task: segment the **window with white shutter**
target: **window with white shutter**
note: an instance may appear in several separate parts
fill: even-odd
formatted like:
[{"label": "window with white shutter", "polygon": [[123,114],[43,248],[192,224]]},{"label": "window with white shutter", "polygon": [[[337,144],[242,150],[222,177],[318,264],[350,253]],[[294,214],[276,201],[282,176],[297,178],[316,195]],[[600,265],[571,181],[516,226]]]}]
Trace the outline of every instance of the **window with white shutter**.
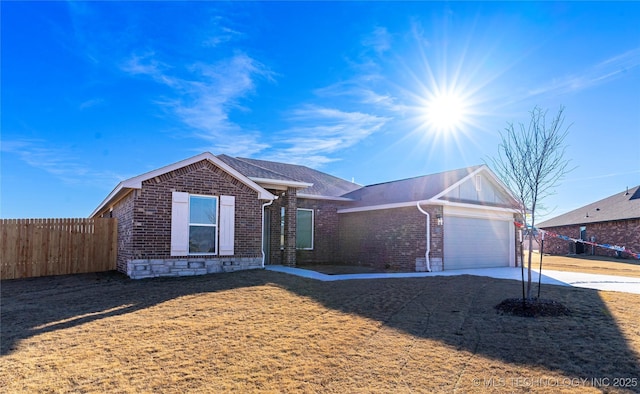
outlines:
[{"label": "window with white shutter", "polygon": [[172,192],[172,199],[171,232],[171,256],[186,256],[189,252],[188,248],[189,246],[189,194],[182,192]]},{"label": "window with white shutter", "polygon": [[225,256],[234,255],[234,239],[235,217],[235,196],[220,196],[220,250],[219,254]]},{"label": "window with white shutter", "polygon": [[[171,240],[171,256],[202,255],[217,255],[227,256],[234,255],[235,217],[235,196],[220,196],[220,198],[214,196],[192,195],[182,192],[172,192]],[[218,200],[220,205],[218,210]]]}]

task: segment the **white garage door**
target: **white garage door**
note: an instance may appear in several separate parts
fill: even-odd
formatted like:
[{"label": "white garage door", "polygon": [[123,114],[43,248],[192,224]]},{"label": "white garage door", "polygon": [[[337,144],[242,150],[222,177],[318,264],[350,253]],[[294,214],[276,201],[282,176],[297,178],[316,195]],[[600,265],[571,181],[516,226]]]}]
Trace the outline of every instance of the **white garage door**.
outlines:
[{"label": "white garage door", "polygon": [[510,256],[510,239],[514,239],[510,235],[510,222],[506,221],[452,216],[444,216],[444,270],[509,266]]}]

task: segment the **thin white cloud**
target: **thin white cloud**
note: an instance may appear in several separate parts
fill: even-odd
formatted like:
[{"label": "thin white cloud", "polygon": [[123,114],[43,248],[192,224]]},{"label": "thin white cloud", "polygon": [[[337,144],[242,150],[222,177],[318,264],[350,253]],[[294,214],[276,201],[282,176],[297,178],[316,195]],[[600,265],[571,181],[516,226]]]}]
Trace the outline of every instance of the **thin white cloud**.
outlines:
[{"label": "thin white cloud", "polygon": [[140,54],[132,54],[121,66],[121,70],[133,76],[149,76],[157,82],[173,88],[179,88],[184,83],[179,79],[169,75],[169,73],[171,66],[158,60],[155,53],[151,51]]},{"label": "thin white cloud", "polygon": [[355,146],[380,130],[393,120],[397,112],[405,111],[405,106],[399,103],[397,97],[388,91],[392,85],[380,72],[383,55],[391,49],[392,36],[385,27],[377,27],[361,40],[362,48],[356,61],[347,61],[354,74],[351,78],[314,90],[316,98],[315,102],[323,102],[328,100],[332,104],[307,104],[288,113],[288,120],[293,126],[282,132],[283,137],[277,144],[282,147],[271,159],[306,165],[312,167],[321,167],[326,164],[337,160],[337,154]]},{"label": "thin white cloud", "polygon": [[176,76],[177,72],[168,65],[158,60],[153,52],[142,55],[133,55],[124,63],[122,70],[132,75],[145,75],[160,83],[173,89],[175,93],[174,98],[158,99],[157,103],[161,105],[194,131],[192,135],[208,142],[207,149],[245,156],[254,154],[266,148],[267,144],[259,142],[259,135],[256,131],[246,130],[230,119],[230,113],[234,110],[248,110],[241,105],[242,99],[254,93],[256,89],[256,79],[273,80],[274,74],[263,64],[243,53],[237,53],[231,57],[212,64],[200,62],[190,65],[181,77]]},{"label": "thin white cloud", "polygon": [[211,29],[210,35],[204,40],[203,45],[207,47],[215,48],[221,45],[244,37],[244,33],[232,28],[222,25],[230,22],[222,19],[225,19],[220,16],[216,16],[213,20],[213,25]]},{"label": "thin white cloud", "polygon": [[79,104],[79,109],[83,110],[91,108],[97,106],[101,105],[104,103],[104,99],[100,98],[93,98],[95,99],[90,99],[83,102]]},{"label": "thin white cloud", "polygon": [[391,49],[391,42],[392,38],[386,27],[376,27],[372,33],[363,39],[362,44],[364,47],[372,49],[376,54],[381,55]]},{"label": "thin white cloud", "polygon": [[313,106],[306,106],[292,112],[289,119],[293,123],[297,125],[284,131],[282,142],[285,148],[281,149],[274,159],[294,163],[303,164],[312,167],[320,167],[325,164],[337,160],[330,156],[337,152],[350,148],[382,128],[391,118],[358,112],[348,112],[332,108]]},{"label": "thin white cloud", "polygon": [[385,27],[376,27],[371,33],[363,38],[361,42],[364,50],[359,55],[358,60],[349,62],[349,66],[353,69],[354,76],[350,78],[315,90],[314,92],[318,97],[325,98],[343,97],[353,100],[353,103],[384,113],[405,111],[406,106],[399,103],[398,97],[391,93],[391,89],[394,85],[382,74],[381,70],[387,61],[379,57],[371,56],[371,49],[379,56],[391,49],[392,36]]},{"label": "thin white cloud", "polygon": [[371,75],[360,76],[350,80],[340,82],[321,88],[315,90],[314,92],[317,96],[325,98],[338,97],[352,97],[356,103],[374,107],[380,110],[395,112],[402,111],[405,107],[398,103],[397,97],[388,92],[382,93],[377,92],[372,86],[377,83],[378,77]]},{"label": "thin white cloud", "polygon": [[54,176],[67,184],[91,184],[108,185],[110,186],[125,178],[110,171],[95,171],[90,164],[84,163],[77,159],[72,149],[66,147],[52,146],[51,142],[37,139],[18,139],[16,140],[4,140],[0,146],[0,151],[4,154],[12,154],[17,155],[20,160],[33,167],[44,171]]},{"label": "thin white cloud", "polygon": [[581,73],[567,76],[558,79],[538,89],[530,91],[528,95],[533,96],[549,94],[563,94],[582,90],[623,77],[629,71],[640,66],[640,47],[605,60],[588,68]]}]

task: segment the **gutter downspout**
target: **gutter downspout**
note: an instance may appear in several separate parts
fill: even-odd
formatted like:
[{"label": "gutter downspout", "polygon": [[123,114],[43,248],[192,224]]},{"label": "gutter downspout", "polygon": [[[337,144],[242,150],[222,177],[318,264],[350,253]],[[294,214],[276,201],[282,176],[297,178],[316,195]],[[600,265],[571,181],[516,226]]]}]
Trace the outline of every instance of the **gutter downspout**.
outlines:
[{"label": "gutter downspout", "polygon": [[265,268],[265,254],[264,250],[265,238],[264,227],[265,209],[266,207],[271,205],[278,197],[276,195],[275,199],[262,205],[262,225],[261,246],[261,253],[262,255],[261,268]]},{"label": "gutter downspout", "polygon": [[430,246],[430,217],[429,213],[424,210],[420,207],[420,202],[419,200],[416,204],[416,205],[419,211],[425,215],[426,215],[427,219],[426,220],[426,250],[425,254],[426,266],[428,272],[431,272],[430,261],[429,262]]}]

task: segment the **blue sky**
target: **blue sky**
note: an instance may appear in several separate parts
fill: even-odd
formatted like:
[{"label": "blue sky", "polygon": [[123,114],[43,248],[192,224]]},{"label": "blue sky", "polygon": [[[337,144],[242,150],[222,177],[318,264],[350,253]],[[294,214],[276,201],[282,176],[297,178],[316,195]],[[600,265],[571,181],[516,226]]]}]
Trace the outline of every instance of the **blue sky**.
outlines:
[{"label": "blue sky", "polygon": [[[565,123],[570,126],[566,156],[576,168],[561,184],[556,194],[544,201],[551,217],[640,184],[640,3],[636,2],[489,2],[187,2],[1,2],[1,186],[0,217],[86,217],[120,181],[205,151],[306,165],[361,184],[370,184],[481,164],[498,153],[499,133],[510,123],[527,122],[535,105],[548,109],[551,116],[565,105]],[[452,112],[433,106],[444,100],[456,103]]]}]

